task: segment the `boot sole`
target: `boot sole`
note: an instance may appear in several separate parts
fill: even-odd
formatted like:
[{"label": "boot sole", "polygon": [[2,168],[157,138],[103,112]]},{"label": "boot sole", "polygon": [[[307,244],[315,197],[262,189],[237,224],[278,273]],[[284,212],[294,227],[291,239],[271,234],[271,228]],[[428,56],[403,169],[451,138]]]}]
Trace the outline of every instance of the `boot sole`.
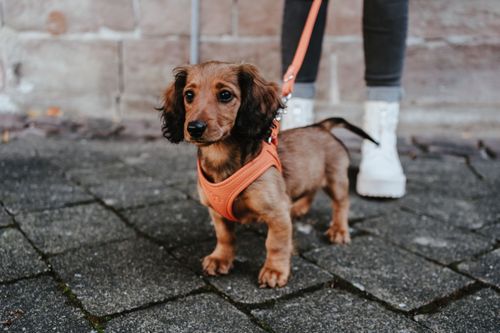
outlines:
[{"label": "boot sole", "polygon": [[373,179],[368,179],[358,176],[357,180],[356,189],[357,193],[362,196],[370,197],[387,198],[400,198],[404,196],[405,192],[406,178],[394,179],[389,180]]}]

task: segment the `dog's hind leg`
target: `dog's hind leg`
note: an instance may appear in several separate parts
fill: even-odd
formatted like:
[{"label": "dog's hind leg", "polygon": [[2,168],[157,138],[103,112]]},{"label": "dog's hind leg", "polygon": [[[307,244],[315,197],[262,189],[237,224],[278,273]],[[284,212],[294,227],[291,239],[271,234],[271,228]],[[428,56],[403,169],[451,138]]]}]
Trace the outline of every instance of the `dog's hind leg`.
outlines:
[{"label": "dog's hind leg", "polygon": [[347,168],[341,170],[339,169],[336,170],[327,174],[327,184],[324,188],[324,190],[332,200],[332,207],[333,211],[332,216],[332,220],[328,230],[325,232],[331,242],[338,244],[346,244],[350,243],[350,237],[348,224],[349,200],[349,181],[347,172]]},{"label": "dog's hind leg", "polygon": [[292,218],[298,218],[304,216],[309,210],[313,201],[315,193],[309,194],[309,193],[304,196],[293,202],[291,209],[291,214]]}]

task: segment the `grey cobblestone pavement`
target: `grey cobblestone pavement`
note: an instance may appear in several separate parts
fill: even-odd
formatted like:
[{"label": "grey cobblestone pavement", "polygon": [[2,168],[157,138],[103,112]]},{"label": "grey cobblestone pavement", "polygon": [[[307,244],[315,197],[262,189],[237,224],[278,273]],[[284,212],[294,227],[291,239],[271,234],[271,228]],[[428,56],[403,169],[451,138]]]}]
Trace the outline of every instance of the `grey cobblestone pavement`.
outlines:
[{"label": "grey cobblestone pavement", "polygon": [[[227,276],[211,278],[201,275],[200,259],[213,249],[215,238],[206,209],[197,202],[195,151],[190,145],[170,145],[166,140],[122,138],[118,140],[48,138],[26,135],[0,145],[0,331],[13,332],[472,332],[500,332],[500,163],[498,141],[479,142],[424,138],[401,140],[402,161],[408,178],[408,194],[400,200],[367,200],[351,192],[350,220],[353,242],[347,246],[335,246],[328,243],[322,234],[330,220],[330,204],[324,195],[318,195],[310,213],[294,224],[295,251],[290,282],[286,287],[274,290],[257,288],[257,275],[264,258],[265,227],[254,225],[237,227],[238,253],[233,271]],[[351,176],[354,181],[359,161],[359,142],[346,136],[345,141],[352,154]]]}]

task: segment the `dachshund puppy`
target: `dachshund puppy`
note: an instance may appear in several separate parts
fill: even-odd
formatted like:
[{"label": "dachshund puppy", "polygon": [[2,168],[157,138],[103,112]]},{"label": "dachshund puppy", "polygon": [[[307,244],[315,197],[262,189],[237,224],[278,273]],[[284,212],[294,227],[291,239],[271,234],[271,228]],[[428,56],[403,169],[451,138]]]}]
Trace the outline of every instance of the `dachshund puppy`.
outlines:
[{"label": "dachshund puppy", "polygon": [[[180,67],[175,70],[175,80],[166,90],[162,112],[162,133],[170,142],[177,143],[185,140],[197,146],[199,163],[202,171],[209,181],[218,183],[226,179],[259,154],[263,140],[268,138],[278,109],[283,107],[277,84],[265,81],[254,66],[247,64],[231,64],[214,61],[196,65]],[[332,199],[333,216],[331,224],[326,234],[332,243],[345,244],[350,242],[348,223],[349,197],[348,169],[349,159],[345,146],[329,131],[335,126],[343,126],[366,138],[368,134],[339,118],[332,118],[311,126],[284,131],[279,136],[278,154],[282,163],[283,173],[272,166],[241,193],[233,203],[233,213],[241,224],[256,221],[266,223],[268,228],[266,243],[267,256],[258,278],[260,287],[281,287],[287,284],[290,273],[290,261],[292,253],[292,218],[306,214],[318,189],[323,189]],[[202,263],[204,272],[209,275],[227,274],[231,268],[235,255],[234,222],[228,220],[212,209],[202,189],[198,185],[198,190],[202,203],[207,206],[216,232],[217,244],[213,252],[204,258]]]}]

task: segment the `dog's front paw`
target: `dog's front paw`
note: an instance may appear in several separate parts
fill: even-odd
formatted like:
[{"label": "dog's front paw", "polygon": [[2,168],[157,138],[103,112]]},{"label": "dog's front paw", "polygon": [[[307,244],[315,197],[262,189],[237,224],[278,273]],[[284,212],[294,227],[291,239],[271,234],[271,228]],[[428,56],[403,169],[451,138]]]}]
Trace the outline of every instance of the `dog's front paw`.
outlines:
[{"label": "dog's front paw", "polygon": [[228,274],[233,265],[233,259],[217,257],[213,255],[209,255],[204,258],[202,262],[203,272],[208,275],[215,276],[221,274],[223,275]]},{"label": "dog's front paw", "polygon": [[262,288],[270,287],[271,288],[279,287],[283,287],[287,284],[290,273],[289,265],[283,265],[283,267],[269,267],[266,265],[264,265],[259,274],[259,287]]},{"label": "dog's front paw", "polygon": [[332,226],[325,233],[326,237],[327,236],[331,243],[338,244],[349,244],[351,241],[350,234],[348,229],[340,228],[339,228]]}]

